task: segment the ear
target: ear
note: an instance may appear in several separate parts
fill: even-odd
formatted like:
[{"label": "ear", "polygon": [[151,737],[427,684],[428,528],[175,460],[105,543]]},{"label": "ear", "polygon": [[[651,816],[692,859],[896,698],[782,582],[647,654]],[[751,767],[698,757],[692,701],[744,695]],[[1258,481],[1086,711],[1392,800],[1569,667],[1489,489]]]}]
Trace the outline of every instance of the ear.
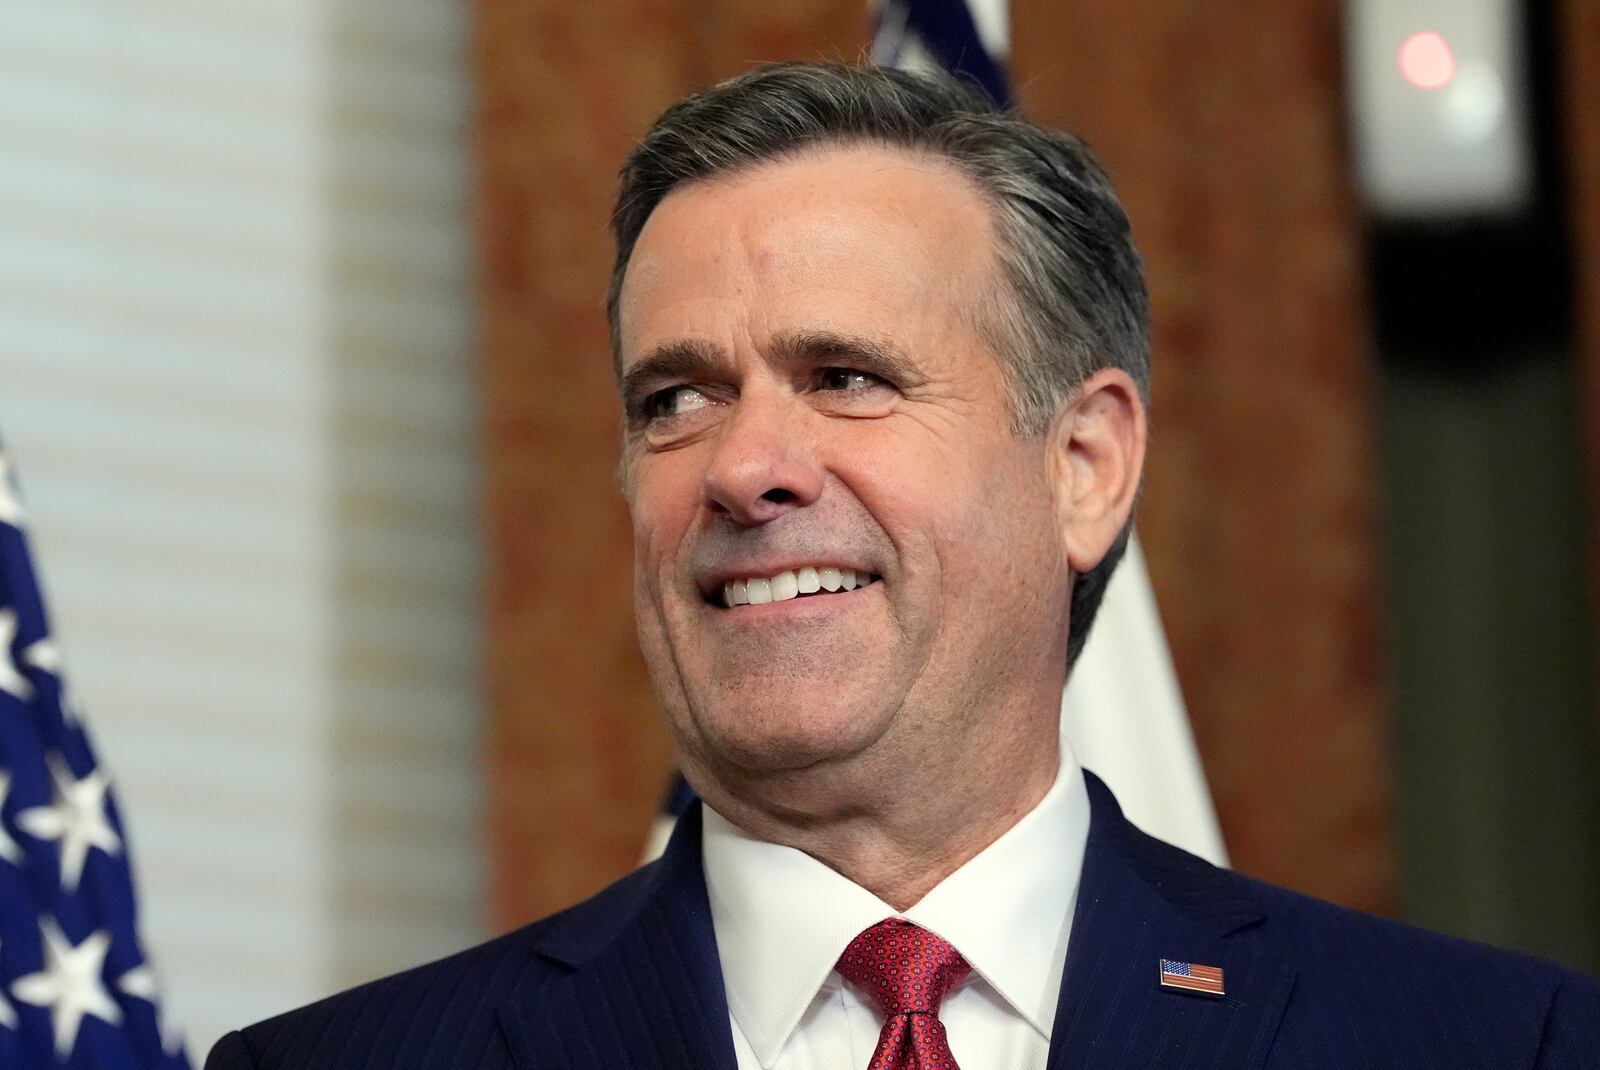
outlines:
[{"label": "ear", "polygon": [[1140,484],[1147,437],[1147,413],[1134,380],[1121,369],[1103,369],[1087,379],[1063,407],[1051,429],[1052,480],[1058,524],[1065,558],[1073,572],[1080,575],[1095,567],[1108,552],[1131,515]]}]

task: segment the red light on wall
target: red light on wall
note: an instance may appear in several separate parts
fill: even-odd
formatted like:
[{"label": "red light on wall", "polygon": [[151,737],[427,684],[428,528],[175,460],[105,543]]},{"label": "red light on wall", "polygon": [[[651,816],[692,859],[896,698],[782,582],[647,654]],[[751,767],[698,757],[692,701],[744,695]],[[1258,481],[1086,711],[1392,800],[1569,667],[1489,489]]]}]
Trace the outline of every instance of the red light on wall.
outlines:
[{"label": "red light on wall", "polygon": [[1429,31],[1412,34],[1401,45],[1398,56],[1400,71],[1408,82],[1421,89],[1438,89],[1449,83],[1454,76],[1456,67],[1455,59],[1449,45],[1439,33]]}]

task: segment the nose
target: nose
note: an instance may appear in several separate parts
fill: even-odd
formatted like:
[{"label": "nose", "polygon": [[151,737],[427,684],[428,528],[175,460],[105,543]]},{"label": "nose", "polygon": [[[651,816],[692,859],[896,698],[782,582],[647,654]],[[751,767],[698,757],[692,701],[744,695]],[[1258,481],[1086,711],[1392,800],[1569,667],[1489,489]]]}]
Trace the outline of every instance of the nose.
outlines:
[{"label": "nose", "polygon": [[761,392],[747,391],[734,404],[734,410],[723,422],[703,479],[703,498],[708,508],[742,526],[760,525],[816,501],[822,490],[823,476],[812,446],[803,439],[801,404],[800,400],[761,396]]}]

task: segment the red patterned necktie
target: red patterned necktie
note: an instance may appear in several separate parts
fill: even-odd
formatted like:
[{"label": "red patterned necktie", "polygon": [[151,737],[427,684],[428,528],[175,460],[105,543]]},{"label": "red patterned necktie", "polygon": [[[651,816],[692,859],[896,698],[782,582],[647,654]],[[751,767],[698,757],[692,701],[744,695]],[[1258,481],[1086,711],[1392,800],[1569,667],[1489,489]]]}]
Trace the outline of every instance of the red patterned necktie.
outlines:
[{"label": "red patterned necktie", "polygon": [[948,1045],[945,1028],[937,1016],[944,995],[970,972],[971,967],[947,941],[903,919],[889,918],[865,930],[849,944],[836,966],[842,976],[870,994],[887,1016],[868,1070],[959,1070]]}]

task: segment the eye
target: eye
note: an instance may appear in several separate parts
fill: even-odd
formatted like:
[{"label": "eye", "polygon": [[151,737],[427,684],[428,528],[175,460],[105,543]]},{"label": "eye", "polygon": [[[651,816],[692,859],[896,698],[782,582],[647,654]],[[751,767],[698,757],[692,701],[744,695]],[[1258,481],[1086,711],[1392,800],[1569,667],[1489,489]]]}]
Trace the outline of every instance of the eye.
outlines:
[{"label": "eye", "polygon": [[693,386],[679,385],[657,391],[646,398],[642,407],[644,417],[649,420],[668,419],[698,410],[710,404],[710,398]]},{"label": "eye", "polygon": [[871,373],[840,367],[829,367],[821,370],[818,375],[818,384],[822,390],[841,392],[850,392],[866,390],[887,385],[886,381]]}]

